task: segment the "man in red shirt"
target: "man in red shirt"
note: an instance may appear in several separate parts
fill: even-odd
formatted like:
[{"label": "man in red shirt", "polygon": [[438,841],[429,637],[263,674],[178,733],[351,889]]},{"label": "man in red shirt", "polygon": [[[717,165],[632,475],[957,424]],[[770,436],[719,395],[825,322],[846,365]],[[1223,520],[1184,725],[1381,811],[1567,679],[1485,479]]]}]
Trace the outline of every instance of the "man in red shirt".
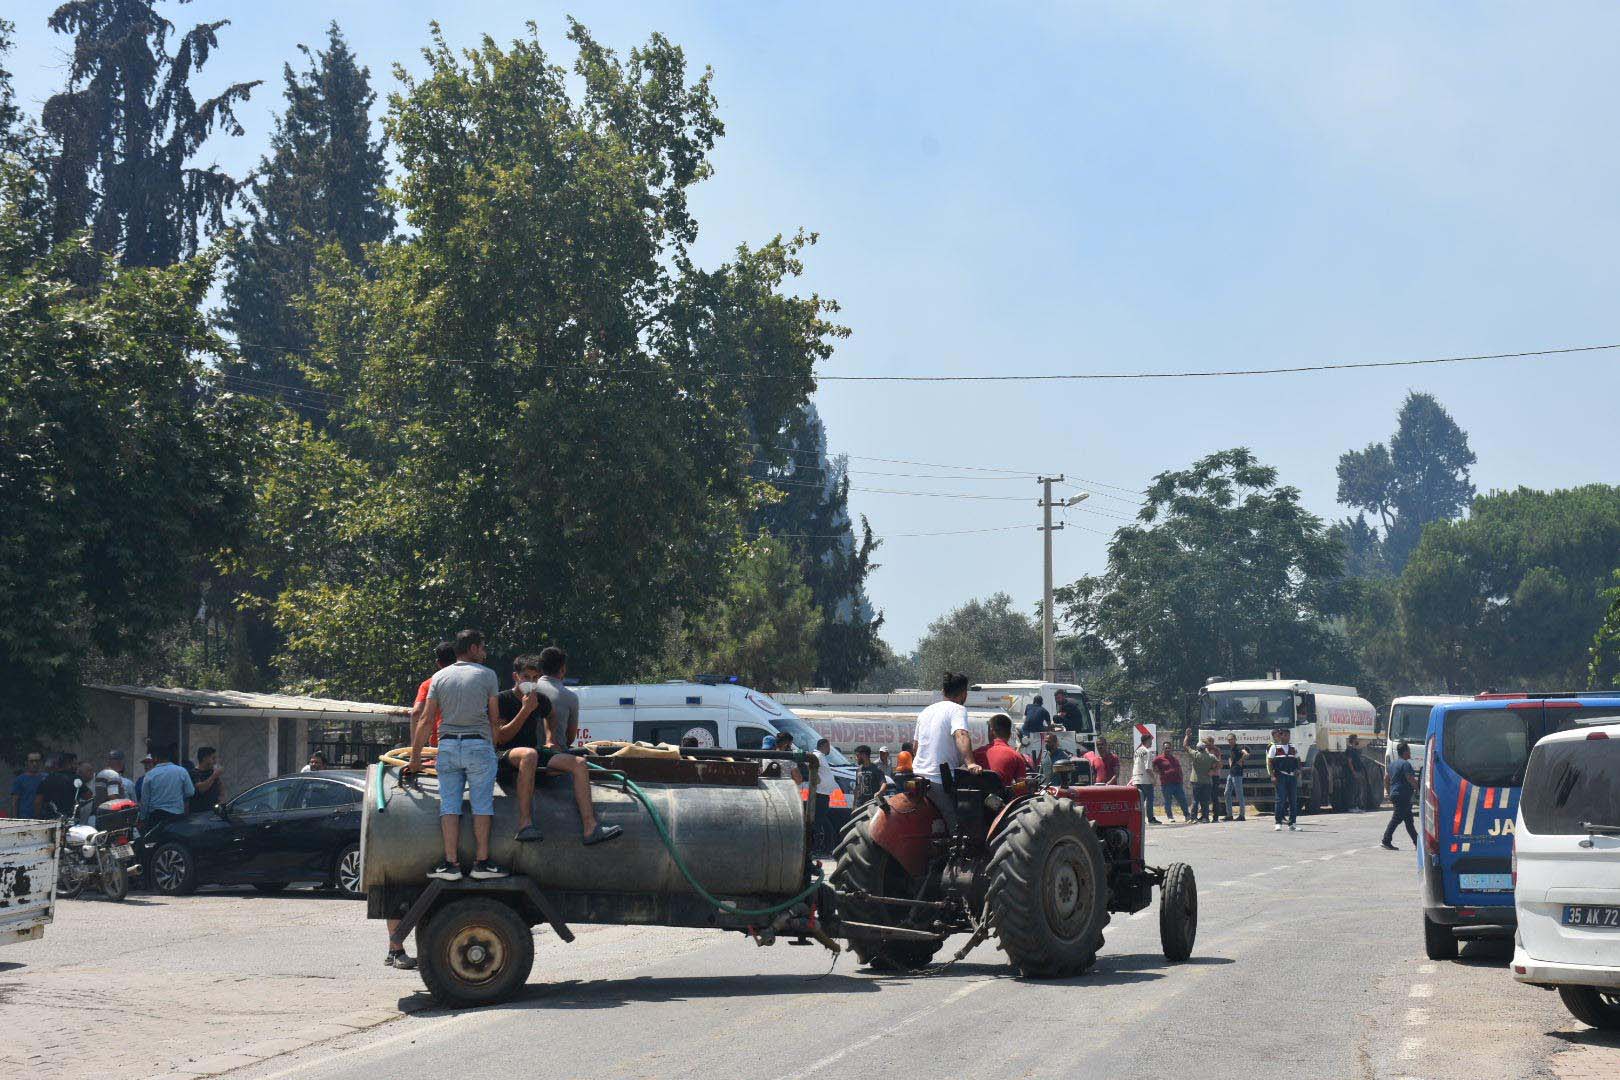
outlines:
[{"label": "man in red shirt", "polygon": [[976,764],[997,774],[1005,784],[1010,785],[1024,778],[1030,768],[1028,760],[1010,746],[1012,723],[1010,717],[1004,714],[997,714],[991,718],[989,726],[990,740],[986,746],[975,750],[973,754]]},{"label": "man in red shirt", "polygon": [[1106,736],[1099,735],[1096,740],[1094,749],[1085,753],[1083,757],[1091,767],[1093,785],[1118,784],[1119,756],[1109,751]]},{"label": "man in red shirt", "polygon": [[1173,799],[1180,803],[1184,822],[1192,823],[1194,819],[1189,809],[1185,791],[1183,770],[1174,753],[1172,740],[1167,737],[1160,745],[1160,753],[1152,759],[1152,767],[1157,776],[1165,805],[1166,823],[1174,820],[1171,812]]},{"label": "man in red shirt", "polygon": [[[432,733],[426,743],[437,747],[439,740],[439,714],[437,708],[429,705],[428,694],[432,679],[431,675],[420,684],[410,716],[413,739],[417,725],[423,722],[431,707],[433,715]],[[438,670],[456,663],[455,647],[452,642],[444,641],[435,646],[435,657]]]}]

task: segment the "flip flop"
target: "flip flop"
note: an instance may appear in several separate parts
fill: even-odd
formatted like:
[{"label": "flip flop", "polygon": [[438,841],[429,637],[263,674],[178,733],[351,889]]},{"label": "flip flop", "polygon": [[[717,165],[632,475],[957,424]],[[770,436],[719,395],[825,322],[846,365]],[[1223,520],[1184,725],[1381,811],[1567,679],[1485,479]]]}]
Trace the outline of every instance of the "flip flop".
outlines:
[{"label": "flip flop", "polygon": [[623,831],[622,827],[617,825],[605,826],[598,824],[590,834],[582,838],[583,846],[592,846],[609,841],[621,835]]}]

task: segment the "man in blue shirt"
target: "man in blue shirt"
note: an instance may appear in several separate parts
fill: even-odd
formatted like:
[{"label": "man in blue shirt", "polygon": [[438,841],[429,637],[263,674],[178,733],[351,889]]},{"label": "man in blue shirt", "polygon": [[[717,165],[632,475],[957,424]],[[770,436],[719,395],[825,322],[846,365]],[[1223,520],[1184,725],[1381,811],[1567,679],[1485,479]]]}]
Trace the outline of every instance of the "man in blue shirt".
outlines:
[{"label": "man in blue shirt", "polygon": [[1036,767],[1040,768],[1045,735],[1051,724],[1051,718],[1040,695],[1035,695],[1030,704],[1025,706],[1022,733],[1029,738],[1029,750],[1030,756]]},{"label": "man in blue shirt", "polygon": [[1382,847],[1389,850],[1398,850],[1392,841],[1397,826],[1403,823],[1415,848],[1419,842],[1413,819],[1413,798],[1416,786],[1416,772],[1410,760],[1411,750],[1408,741],[1402,740],[1397,744],[1397,758],[1386,776],[1386,787],[1394,809],[1381,843]]},{"label": "man in blue shirt", "polygon": [[25,770],[15,777],[11,790],[11,816],[15,818],[29,818],[34,815],[36,798],[39,786],[45,776],[41,770],[42,758],[40,753],[34,752],[27,755]]},{"label": "man in blue shirt", "polygon": [[139,818],[150,826],[181,818],[186,814],[187,800],[195,794],[195,786],[188,771],[172,761],[173,750],[169,747],[155,747],[153,753],[156,763],[142,778],[140,798]]}]

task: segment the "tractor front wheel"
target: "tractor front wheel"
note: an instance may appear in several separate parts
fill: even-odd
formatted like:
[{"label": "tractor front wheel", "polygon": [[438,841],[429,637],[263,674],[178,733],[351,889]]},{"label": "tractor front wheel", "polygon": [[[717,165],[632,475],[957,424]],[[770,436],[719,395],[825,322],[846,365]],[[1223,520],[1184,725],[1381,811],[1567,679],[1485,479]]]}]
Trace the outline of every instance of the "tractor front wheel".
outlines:
[{"label": "tractor front wheel", "polygon": [[1184,863],[1174,863],[1166,870],[1160,898],[1160,925],[1162,950],[1165,957],[1174,962],[1184,961],[1191,956],[1197,930],[1198,906],[1196,883],[1192,868]]},{"label": "tractor front wheel", "polygon": [[1102,847],[1092,827],[1075,802],[1040,794],[1017,808],[989,843],[986,899],[989,923],[1012,963],[1027,977],[1064,977],[1082,973],[1093,966],[1108,918],[1108,893]]}]

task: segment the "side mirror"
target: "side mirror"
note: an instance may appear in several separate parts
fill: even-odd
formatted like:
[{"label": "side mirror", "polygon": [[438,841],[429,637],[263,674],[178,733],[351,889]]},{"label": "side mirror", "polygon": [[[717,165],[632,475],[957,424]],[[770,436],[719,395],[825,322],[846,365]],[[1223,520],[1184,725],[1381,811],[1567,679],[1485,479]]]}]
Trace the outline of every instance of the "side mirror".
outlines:
[{"label": "side mirror", "polygon": [[213,807],[214,814],[222,820],[228,821],[230,820],[227,807],[223,804],[215,804]]}]

